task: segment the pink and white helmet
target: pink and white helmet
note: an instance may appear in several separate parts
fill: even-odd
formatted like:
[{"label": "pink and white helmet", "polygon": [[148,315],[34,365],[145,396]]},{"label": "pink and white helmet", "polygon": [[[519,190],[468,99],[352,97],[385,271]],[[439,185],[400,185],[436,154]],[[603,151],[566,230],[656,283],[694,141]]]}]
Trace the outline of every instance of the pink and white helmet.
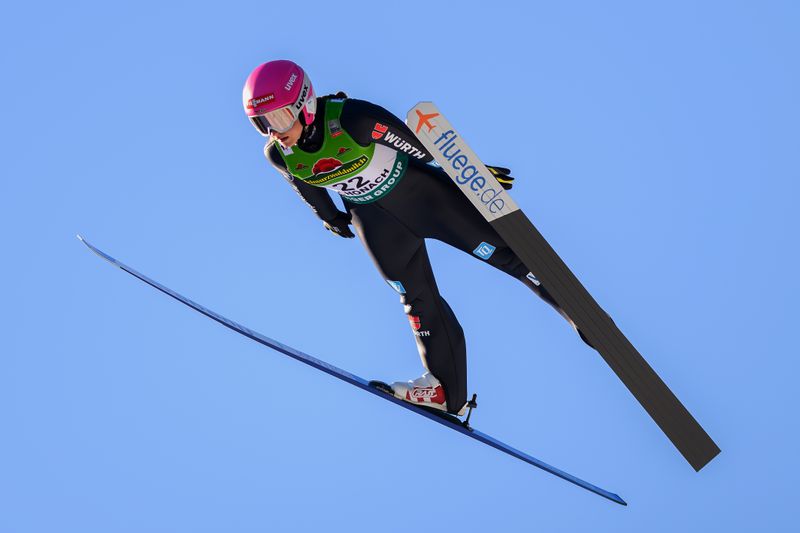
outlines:
[{"label": "pink and white helmet", "polygon": [[289,130],[302,112],[306,125],[313,122],[316,110],[316,99],[311,82],[301,67],[292,61],[284,60],[277,60],[265,63],[257,67],[247,78],[243,91],[243,104],[247,115],[258,131],[264,136],[268,136],[271,130],[281,133]]}]

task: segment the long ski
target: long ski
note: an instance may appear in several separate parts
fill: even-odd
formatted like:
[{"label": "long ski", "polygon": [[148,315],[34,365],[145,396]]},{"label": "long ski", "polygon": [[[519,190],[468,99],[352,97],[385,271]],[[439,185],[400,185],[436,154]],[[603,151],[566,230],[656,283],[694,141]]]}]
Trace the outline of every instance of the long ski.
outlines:
[{"label": "long ski", "polygon": [[590,342],[694,469],[698,471],[721,451],[715,443],[598,304],[522,211],[436,107],[431,102],[421,102],[409,111],[406,122],[429,152],[521,260],[538,282],[542,283]]},{"label": "long ski", "polygon": [[580,487],[621,505],[628,505],[621,497],[574,476],[514,448],[486,434],[472,428],[468,424],[453,416],[439,413],[404,402],[387,393],[384,386],[378,382],[370,382],[349,372],[276,341],[224,317],[136,271],[95,247],[78,234],[79,239],[92,251],[103,259],[151,286],[232,330],[266,346],[379,397],[443,425],[458,432],[563,479]]}]

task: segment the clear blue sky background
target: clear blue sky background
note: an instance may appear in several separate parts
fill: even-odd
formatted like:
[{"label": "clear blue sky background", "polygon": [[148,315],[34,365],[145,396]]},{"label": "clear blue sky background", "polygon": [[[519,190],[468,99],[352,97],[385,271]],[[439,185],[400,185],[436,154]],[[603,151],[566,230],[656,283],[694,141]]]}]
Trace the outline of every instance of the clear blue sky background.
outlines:
[{"label": "clear blue sky background", "polygon": [[[800,12],[797,2],[469,2],[462,5],[414,1],[302,3],[39,2],[4,6],[0,20],[2,126],[0,200],[2,296],[0,315],[0,532],[408,531],[421,526],[430,531],[790,531],[796,524],[797,429],[798,163]],[[468,334],[471,389],[479,393],[476,427],[621,495],[631,504],[624,509],[238,336],[99,261],[74,238],[77,232],[132,266],[239,322],[367,378],[410,379],[422,371],[398,297],[379,276],[358,241],[333,238],[262,158],[262,139],[242,115],[241,84],[253,66],[273,58],[292,58],[307,68],[319,93],[339,90],[380,104],[401,116],[420,100],[434,100],[485,161],[510,166],[517,177],[514,198],[724,451],[699,475],[690,468],[596,353],[585,347],[559,318],[518,283],[439,243],[429,244],[439,283]]]}]

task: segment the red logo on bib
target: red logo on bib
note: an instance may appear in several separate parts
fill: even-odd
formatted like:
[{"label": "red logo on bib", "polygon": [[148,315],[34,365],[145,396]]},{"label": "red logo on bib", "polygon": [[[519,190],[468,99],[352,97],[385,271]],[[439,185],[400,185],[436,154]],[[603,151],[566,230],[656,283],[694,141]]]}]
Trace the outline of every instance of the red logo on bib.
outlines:
[{"label": "red logo on bib", "polygon": [[341,166],[342,162],[337,159],[333,158],[324,158],[317,161],[314,165],[312,169],[312,174],[318,174],[324,172],[328,172],[333,170]]},{"label": "red logo on bib", "polygon": [[388,126],[382,124],[377,121],[374,126],[374,129],[371,134],[371,137],[376,140],[379,140],[388,129]]}]

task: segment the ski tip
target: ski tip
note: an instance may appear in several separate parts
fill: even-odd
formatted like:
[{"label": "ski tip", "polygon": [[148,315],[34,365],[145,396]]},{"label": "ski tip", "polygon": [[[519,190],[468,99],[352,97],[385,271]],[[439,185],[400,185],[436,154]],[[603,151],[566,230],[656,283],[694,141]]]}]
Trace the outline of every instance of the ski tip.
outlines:
[{"label": "ski tip", "polygon": [[81,234],[76,234],[77,238],[91,251],[100,256],[105,258],[105,254],[104,254],[93,245],[86,240]]},{"label": "ski tip", "polygon": [[421,109],[435,105],[430,101],[420,101],[410,109],[407,113],[406,118],[411,117],[415,117],[414,111],[416,110],[418,111]]},{"label": "ski tip", "polygon": [[91,250],[95,251],[95,247],[84,238],[81,234],[77,234],[76,236],[80,242],[84,244],[86,246]]}]

